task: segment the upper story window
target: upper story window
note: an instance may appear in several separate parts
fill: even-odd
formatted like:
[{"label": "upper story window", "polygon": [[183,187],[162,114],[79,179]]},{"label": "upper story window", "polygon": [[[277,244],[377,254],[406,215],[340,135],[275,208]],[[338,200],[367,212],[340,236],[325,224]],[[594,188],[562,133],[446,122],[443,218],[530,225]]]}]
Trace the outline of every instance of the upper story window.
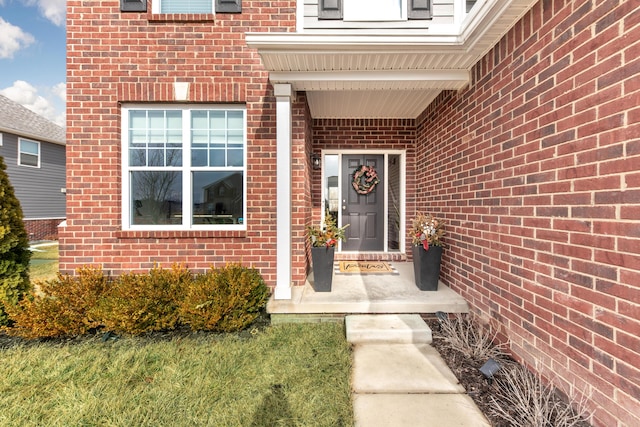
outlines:
[{"label": "upper story window", "polygon": [[18,164],[22,166],[40,167],[40,143],[38,142],[20,138],[19,141],[19,147]]},{"label": "upper story window", "polygon": [[123,114],[123,154],[123,225],[125,229],[161,230],[166,229],[244,229],[246,190],[246,126],[245,111],[244,107],[226,106],[195,105],[182,107],[165,106],[161,107],[123,107]]},{"label": "upper story window", "polygon": [[214,0],[157,0],[152,3],[153,13],[159,13],[214,13]]},{"label": "upper story window", "polygon": [[155,0],[152,4],[152,12],[155,14],[202,14],[225,13],[241,13],[241,0]]},{"label": "upper story window", "polygon": [[321,19],[342,19],[345,21],[401,21],[409,19],[430,19],[432,16],[431,0],[319,0],[318,5],[318,17]]}]

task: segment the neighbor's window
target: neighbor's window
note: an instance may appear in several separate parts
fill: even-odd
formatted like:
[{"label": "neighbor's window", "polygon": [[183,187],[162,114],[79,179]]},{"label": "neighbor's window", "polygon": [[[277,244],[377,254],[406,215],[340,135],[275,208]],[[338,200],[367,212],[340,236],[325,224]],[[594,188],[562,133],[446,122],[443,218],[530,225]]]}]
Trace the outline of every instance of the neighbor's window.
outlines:
[{"label": "neighbor's window", "polygon": [[244,107],[213,107],[200,105],[181,108],[154,107],[150,108],[131,106],[123,108],[123,145],[126,149],[123,176],[123,186],[125,193],[123,199],[123,226],[130,229],[182,229],[205,228],[244,229],[246,184],[246,124]]},{"label": "neighbor's window", "polygon": [[39,142],[23,139],[19,139],[19,148],[18,165],[25,166],[40,167],[40,144]]}]

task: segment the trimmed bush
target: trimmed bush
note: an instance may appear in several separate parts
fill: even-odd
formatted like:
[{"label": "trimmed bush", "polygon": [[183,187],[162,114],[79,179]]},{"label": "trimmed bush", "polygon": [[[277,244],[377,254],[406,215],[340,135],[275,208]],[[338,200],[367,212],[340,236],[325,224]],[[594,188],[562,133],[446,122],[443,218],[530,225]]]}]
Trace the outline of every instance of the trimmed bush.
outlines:
[{"label": "trimmed bush", "polygon": [[186,290],[184,300],[180,308],[180,313],[182,321],[194,330],[203,330],[225,332],[237,331],[246,327],[254,321],[266,304],[268,297],[268,289],[261,275],[256,269],[244,267],[239,264],[228,264],[227,266],[217,269],[212,269],[207,272],[196,277],[190,287]]},{"label": "trimmed bush", "polygon": [[170,269],[166,269],[156,266],[147,273],[143,274],[130,273],[119,276],[99,303],[96,311],[106,330],[121,333],[138,334],[175,328],[178,321],[178,309],[185,288],[189,287],[192,280],[192,273],[182,265],[175,265]]},{"label": "trimmed bush", "polygon": [[14,323],[12,328],[7,329],[7,333],[27,338],[47,338],[83,335],[93,328],[100,326],[100,322],[92,311],[108,286],[108,279],[99,268],[84,267],[77,270],[75,276],[63,275],[59,274],[57,279],[37,283],[38,292],[32,293],[30,297],[23,299],[17,307],[9,307],[8,312],[11,319]]},{"label": "trimmed bush", "polygon": [[9,320],[6,311],[8,307],[16,305],[31,288],[28,275],[29,262],[31,255],[27,233],[23,221],[23,213],[19,201],[16,197],[14,190],[5,171],[6,167],[3,158],[0,156],[0,326],[8,324]]}]

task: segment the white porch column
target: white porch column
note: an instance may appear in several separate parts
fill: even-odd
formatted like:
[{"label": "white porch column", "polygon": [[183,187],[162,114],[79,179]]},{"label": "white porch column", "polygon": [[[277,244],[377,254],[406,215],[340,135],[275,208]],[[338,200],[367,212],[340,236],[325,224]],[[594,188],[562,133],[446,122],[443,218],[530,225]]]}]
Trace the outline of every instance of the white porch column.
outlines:
[{"label": "white porch column", "polygon": [[291,299],[292,273],[292,234],[291,229],[292,205],[291,201],[292,177],[291,169],[292,153],[292,113],[291,104],[293,92],[291,84],[274,84],[274,92],[276,99],[276,118],[277,126],[276,130],[277,148],[276,158],[277,172],[277,255],[276,284],[274,295],[274,299]]}]

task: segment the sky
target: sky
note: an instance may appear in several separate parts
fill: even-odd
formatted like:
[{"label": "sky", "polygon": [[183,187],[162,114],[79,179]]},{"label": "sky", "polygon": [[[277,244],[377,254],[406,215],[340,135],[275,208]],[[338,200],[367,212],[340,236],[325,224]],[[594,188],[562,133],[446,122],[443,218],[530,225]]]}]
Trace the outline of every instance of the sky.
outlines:
[{"label": "sky", "polygon": [[66,0],[0,0],[0,93],[61,126],[65,126],[66,60],[66,37],[65,32]]}]

